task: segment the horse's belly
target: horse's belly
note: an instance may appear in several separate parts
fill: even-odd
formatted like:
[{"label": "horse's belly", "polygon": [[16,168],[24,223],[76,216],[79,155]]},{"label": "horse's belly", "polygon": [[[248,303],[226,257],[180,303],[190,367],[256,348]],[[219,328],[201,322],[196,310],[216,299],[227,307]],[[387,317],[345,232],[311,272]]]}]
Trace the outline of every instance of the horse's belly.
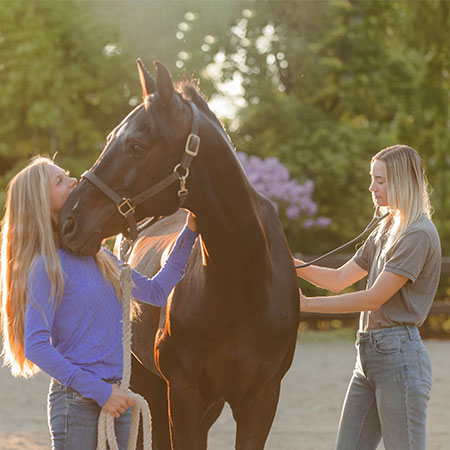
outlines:
[{"label": "horse's belly", "polygon": [[285,329],[283,335],[277,330],[273,333],[267,328],[263,331],[259,326],[256,331],[250,327],[237,332],[228,332],[228,337],[222,340],[217,336],[209,341],[205,339],[188,339],[189,333],[185,333],[183,339],[178,340],[176,331],[172,330],[172,334],[164,333],[158,336],[156,346],[158,367],[170,384],[180,382],[180,377],[188,378],[190,385],[197,386],[205,399],[215,399],[222,398],[230,403],[238,402],[244,398],[257,395],[269,381],[276,379],[280,380],[289,367],[293,357],[297,332],[296,327],[289,330]]}]

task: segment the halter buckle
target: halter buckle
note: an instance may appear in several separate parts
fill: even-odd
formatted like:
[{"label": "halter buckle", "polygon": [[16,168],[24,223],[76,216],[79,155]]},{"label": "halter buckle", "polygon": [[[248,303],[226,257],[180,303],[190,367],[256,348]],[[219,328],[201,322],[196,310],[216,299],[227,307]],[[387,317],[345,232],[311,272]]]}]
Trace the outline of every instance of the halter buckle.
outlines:
[{"label": "halter buckle", "polygon": [[[126,218],[131,215],[134,214],[135,208],[131,203],[131,200],[128,198],[124,198],[120,204],[117,204],[117,208],[120,214],[124,216]],[[128,209],[124,211],[125,210],[121,209],[125,207],[129,208]]]},{"label": "halter buckle", "polygon": [[189,156],[196,157],[198,153],[199,149],[200,142],[200,138],[198,135],[190,133],[188,137],[186,143],[185,147],[185,151]]}]

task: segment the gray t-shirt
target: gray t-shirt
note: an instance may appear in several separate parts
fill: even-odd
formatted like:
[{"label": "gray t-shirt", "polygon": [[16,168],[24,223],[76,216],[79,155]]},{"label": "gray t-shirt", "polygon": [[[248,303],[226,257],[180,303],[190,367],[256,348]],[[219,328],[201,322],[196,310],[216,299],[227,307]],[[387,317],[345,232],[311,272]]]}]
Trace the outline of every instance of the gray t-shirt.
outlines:
[{"label": "gray t-shirt", "polygon": [[364,331],[407,324],[421,326],[425,320],[430,310],[438,286],[441,269],[441,249],[439,236],[433,223],[424,214],[409,226],[385,256],[381,255],[383,239],[375,241],[375,231],[370,235],[364,244],[357,252],[353,258],[357,265],[368,272],[367,290],[373,285],[380,274],[385,270],[410,278],[405,285],[376,311],[362,311],[360,318],[360,331]]}]

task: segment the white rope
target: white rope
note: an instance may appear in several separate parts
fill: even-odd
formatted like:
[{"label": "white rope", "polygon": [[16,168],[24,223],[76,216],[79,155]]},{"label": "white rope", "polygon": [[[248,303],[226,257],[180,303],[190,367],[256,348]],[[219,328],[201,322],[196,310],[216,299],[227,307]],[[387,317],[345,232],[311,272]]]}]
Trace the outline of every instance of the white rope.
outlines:
[{"label": "white rope", "polygon": [[[120,388],[135,400],[132,409],[132,416],[129,440],[127,450],[135,450],[137,442],[140,416],[142,416],[143,432],[143,450],[150,450],[150,413],[148,405],[145,399],[140,395],[129,390],[129,386],[131,374],[131,334],[130,305],[131,293],[133,285],[131,277],[131,267],[127,264],[123,264],[120,273],[120,284],[122,292],[123,316],[123,374]],[[114,428],[114,417],[102,408],[99,418],[98,423],[97,450],[107,450],[109,445],[109,450],[119,450]]]}]

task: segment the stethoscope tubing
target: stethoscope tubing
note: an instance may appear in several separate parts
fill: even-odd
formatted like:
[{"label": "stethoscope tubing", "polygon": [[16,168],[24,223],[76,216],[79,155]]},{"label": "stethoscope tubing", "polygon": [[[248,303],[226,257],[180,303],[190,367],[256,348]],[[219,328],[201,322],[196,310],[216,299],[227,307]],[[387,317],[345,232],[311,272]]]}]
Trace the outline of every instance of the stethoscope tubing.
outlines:
[{"label": "stethoscope tubing", "polygon": [[356,237],[350,241],[334,249],[327,253],[322,255],[307,263],[300,265],[295,266],[296,269],[304,268],[316,263],[334,254],[355,243],[367,234],[374,230],[382,220],[386,218],[390,213],[390,211],[380,216],[378,214],[379,210],[378,206],[375,210],[374,216],[366,227],[363,232],[362,232]]}]

